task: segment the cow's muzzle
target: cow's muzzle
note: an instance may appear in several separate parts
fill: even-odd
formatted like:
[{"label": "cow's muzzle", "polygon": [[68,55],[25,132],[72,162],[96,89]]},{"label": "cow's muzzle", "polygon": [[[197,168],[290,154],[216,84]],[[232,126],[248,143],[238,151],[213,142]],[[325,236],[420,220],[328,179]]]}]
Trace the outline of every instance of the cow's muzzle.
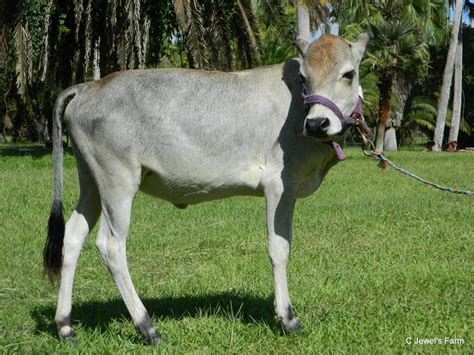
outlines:
[{"label": "cow's muzzle", "polygon": [[326,117],[318,117],[314,118],[306,118],[305,127],[305,134],[308,136],[316,138],[324,138],[328,137],[327,131],[330,125],[330,120]]},{"label": "cow's muzzle", "polygon": [[[337,135],[343,134],[347,127],[355,125],[356,126],[367,134],[368,134],[369,130],[363,118],[361,97],[359,97],[355,108],[351,115],[346,118],[336,104],[328,98],[318,95],[305,95],[303,92],[303,97],[307,113],[311,105],[319,104],[325,106],[333,112],[339,120],[341,124],[341,129]],[[330,146],[339,160],[344,160],[346,156],[340,145],[335,141],[330,138],[328,133],[330,125],[330,120],[326,117],[306,117],[305,121],[303,134],[321,140]]]},{"label": "cow's muzzle", "polygon": [[[303,99],[308,113],[310,106],[318,104],[324,106],[333,112],[339,120],[341,124],[341,134],[345,131],[347,127],[358,124],[356,122],[355,116],[363,118],[362,107],[362,103],[359,96],[356,107],[351,115],[347,117],[344,116],[338,106],[330,99],[320,95],[305,95],[303,92]],[[305,134],[312,137],[319,138],[323,138],[328,136],[327,132],[330,125],[329,119],[325,117],[324,118],[320,117],[312,118],[307,117],[305,121]],[[365,124],[363,128],[365,130],[366,126]]]}]

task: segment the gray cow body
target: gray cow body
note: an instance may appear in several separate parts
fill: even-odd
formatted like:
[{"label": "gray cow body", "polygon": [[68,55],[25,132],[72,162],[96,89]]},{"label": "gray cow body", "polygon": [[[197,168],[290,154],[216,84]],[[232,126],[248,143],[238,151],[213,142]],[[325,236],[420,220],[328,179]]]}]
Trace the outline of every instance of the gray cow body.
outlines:
[{"label": "gray cow body", "polygon": [[[123,169],[128,171],[135,184],[139,184],[142,191],[181,206],[236,195],[263,195],[265,180],[276,174],[279,178],[286,165],[286,177],[296,197],[306,196],[316,189],[331,164],[335,163],[335,156],[329,147],[322,143],[302,135],[305,112],[301,103],[302,88],[298,78],[299,63],[295,60],[287,63],[243,72],[229,73],[174,69],[129,71],[104,79],[105,83],[91,82],[75,86],[78,94],[68,105],[64,117],[75,145],[88,164],[107,169],[109,174],[123,174]],[[292,106],[292,100],[298,103]]]},{"label": "gray cow body", "polygon": [[[55,194],[44,253],[45,271],[51,276],[60,272],[60,285],[55,319],[60,337],[67,338],[74,335],[71,325],[71,302],[74,273],[83,242],[100,217],[100,223],[96,244],[137,327],[148,343],[161,339],[131,282],[126,259],[126,242],[133,199],[139,190],[168,201],[179,207],[236,195],[264,196],[266,200],[268,242],[275,283],[275,311],[285,330],[299,329],[299,323],[293,314],[287,286],[286,270],[291,244],[291,225],[296,198],[308,196],[320,185],[329,168],[337,162],[336,153],[327,143],[342,140],[342,125],[333,112],[321,105],[314,105],[306,110],[302,97],[303,91],[325,95],[339,106],[344,115],[350,115],[357,101],[358,85],[357,69],[367,41],[366,36],[352,44],[336,37],[327,35],[310,46],[305,60],[290,60],[283,64],[235,73],[228,73],[173,69],[128,71],[113,74],[101,80],[73,86],[62,93],[56,102],[53,121]],[[62,164],[61,117],[64,110],[64,119],[72,139],[80,183],[80,196],[76,207],[65,227],[61,201]]]}]

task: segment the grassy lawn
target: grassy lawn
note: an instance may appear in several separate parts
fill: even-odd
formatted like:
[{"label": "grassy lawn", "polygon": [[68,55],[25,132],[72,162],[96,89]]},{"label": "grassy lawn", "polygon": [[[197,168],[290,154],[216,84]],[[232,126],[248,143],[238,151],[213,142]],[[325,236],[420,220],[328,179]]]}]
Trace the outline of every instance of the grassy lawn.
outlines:
[{"label": "grassy lawn", "polygon": [[[25,353],[38,352],[139,352],[280,353],[310,353],[319,352],[374,353],[399,352],[474,353],[474,198],[435,190],[391,170],[378,170],[375,160],[365,158],[357,147],[346,149],[348,159],[331,170],[320,189],[312,196],[297,203],[294,224],[294,242],[289,268],[290,295],[305,331],[302,335],[283,336],[273,314],[273,280],[266,249],[263,199],[240,197],[194,206],[182,211],[165,202],[140,194],[135,201],[128,244],[129,265],[135,285],[165,341],[152,348],[143,345],[95,246],[95,232],[87,239],[79,262],[73,297],[73,322],[77,336],[76,347],[58,341],[53,323],[57,290],[42,277],[42,252],[52,195],[52,162],[47,150],[31,152],[0,145],[0,351]],[[418,151],[402,151],[388,155],[395,163],[426,178],[449,186],[474,190],[474,153],[424,154]],[[74,158],[70,154],[65,157],[64,202],[67,216],[71,213],[78,195]],[[463,338],[464,345],[408,345],[408,336],[414,343],[417,338]]]}]

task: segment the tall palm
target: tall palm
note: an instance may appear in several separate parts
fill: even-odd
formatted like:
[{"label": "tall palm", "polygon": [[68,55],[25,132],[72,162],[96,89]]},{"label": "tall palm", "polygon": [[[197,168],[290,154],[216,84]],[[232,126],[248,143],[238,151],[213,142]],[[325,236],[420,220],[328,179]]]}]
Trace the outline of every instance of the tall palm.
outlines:
[{"label": "tall palm", "polygon": [[[385,139],[385,132],[388,122],[391,110],[392,95],[394,88],[394,83],[399,83],[404,84],[403,80],[408,77],[422,77],[426,75],[429,55],[427,45],[425,39],[419,35],[416,25],[411,22],[408,18],[402,18],[398,21],[394,22],[385,20],[378,22],[372,22],[370,28],[378,40],[373,41],[374,52],[369,52],[368,61],[379,74],[379,80],[378,85],[380,94],[378,116],[378,122],[376,146],[376,150],[383,151]],[[407,93],[398,99],[406,99],[408,95]]]},{"label": "tall palm", "polygon": [[[454,81],[453,114],[448,141],[448,149],[452,148],[452,146],[457,147],[457,143],[461,119],[463,88],[463,39],[462,35],[463,29],[463,23],[460,24],[458,39],[456,49],[456,54],[454,66]],[[464,4],[464,9],[471,20],[474,19],[474,1],[470,1],[466,0]]]},{"label": "tall palm", "polygon": [[462,53],[463,49],[462,40],[462,23],[459,31],[458,40],[457,40],[455,57],[454,68],[454,83],[453,112],[453,116],[451,121],[451,125],[449,133],[448,144],[448,150],[456,150],[460,124],[461,117],[462,103],[462,63],[463,57]]},{"label": "tall palm", "polygon": [[463,0],[456,0],[454,19],[451,35],[451,38],[446,63],[443,76],[443,81],[440,95],[438,103],[438,111],[435,130],[433,139],[434,143],[433,147],[433,151],[442,151],[443,138],[446,120],[446,116],[450,94],[454,64],[456,54],[456,50],[461,19]]}]

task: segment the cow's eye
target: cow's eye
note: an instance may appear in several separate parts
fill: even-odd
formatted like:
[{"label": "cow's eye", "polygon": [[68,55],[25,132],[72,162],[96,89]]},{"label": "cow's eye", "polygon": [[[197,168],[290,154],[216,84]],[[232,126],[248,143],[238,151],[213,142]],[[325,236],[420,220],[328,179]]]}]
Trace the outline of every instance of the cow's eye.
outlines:
[{"label": "cow's eye", "polygon": [[305,83],[306,82],[306,78],[303,74],[299,73],[298,76],[301,83]]},{"label": "cow's eye", "polygon": [[351,71],[348,71],[343,74],[343,78],[346,79],[351,80],[353,79],[355,75],[355,71],[353,70],[349,70]]}]

